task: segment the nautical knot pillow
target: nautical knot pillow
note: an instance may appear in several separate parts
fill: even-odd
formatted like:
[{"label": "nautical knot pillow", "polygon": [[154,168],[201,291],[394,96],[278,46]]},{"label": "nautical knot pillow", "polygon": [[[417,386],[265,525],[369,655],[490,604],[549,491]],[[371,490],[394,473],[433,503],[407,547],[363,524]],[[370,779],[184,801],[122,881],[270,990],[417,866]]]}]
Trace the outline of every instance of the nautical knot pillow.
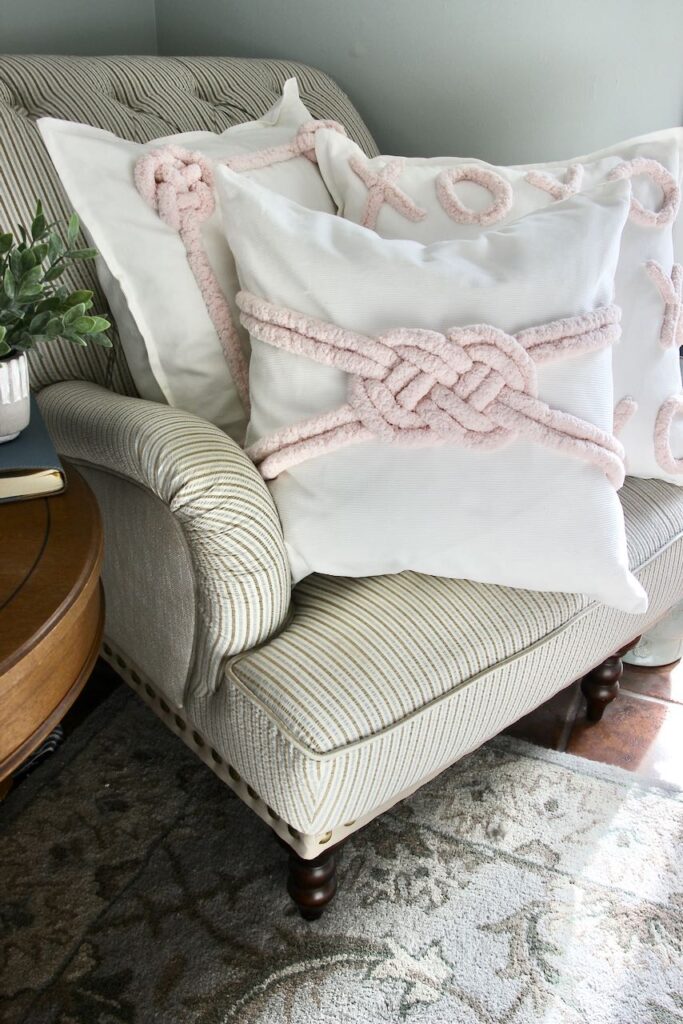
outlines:
[{"label": "nautical knot pillow", "polygon": [[122,344],[140,396],[192,411],[215,423],[242,443],[248,415],[247,363],[249,338],[238,326],[234,301],[238,284],[233,260],[216,214],[213,186],[214,164],[227,163],[275,190],[321,211],[335,209],[315,163],[313,144],[316,130],[334,123],[315,121],[300,99],[296,79],[290,79],[277,103],[258,120],[234,126],[219,134],[200,131],[160,138],[142,145],[86,125],[46,118],[38,120],[40,131],[71,202],[101,256],[97,270],[119,329]]},{"label": "nautical knot pillow", "polygon": [[580,592],[632,613],[646,608],[646,595],[628,570],[622,513],[617,493],[624,476],[622,445],[611,435],[611,347],[619,335],[619,311],[612,303],[619,239],[630,208],[628,183],[615,182],[470,240],[431,244],[387,240],[341,218],[308,210],[222,168],[216,176],[225,227],[243,288],[237,301],[251,338],[249,453],[269,483],[280,513],[295,582],[311,572],[359,577],[408,570],[540,590]]},{"label": "nautical knot pillow", "polygon": [[[426,243],[453,238],[475,238],[488,228],[500,226],[613,178],[629,180],[633,188],[632,208],[623,236],[615,283],[615,300],[622,310],[622,342],[614,348],[615,427],[625,447],[627,472],[636,476],[661,478],[680,485],[683,480],[683,424],[674,421],[682,406],[678,348],[683,342],[681,307],[683,272],[675,262],[671,232],[680,210],[679,152],[683,144],[683,129],[673,129],[625,142],[600,152],[570,161],[501,168],[478,161],[459,159],[406,159],[384,156],[369,160],[356,145],[329,132],[320,133],[316,149],[322,173],[342,215],[389,238],[410,238]],[[683,243],[676,259],[683,262]]]}]

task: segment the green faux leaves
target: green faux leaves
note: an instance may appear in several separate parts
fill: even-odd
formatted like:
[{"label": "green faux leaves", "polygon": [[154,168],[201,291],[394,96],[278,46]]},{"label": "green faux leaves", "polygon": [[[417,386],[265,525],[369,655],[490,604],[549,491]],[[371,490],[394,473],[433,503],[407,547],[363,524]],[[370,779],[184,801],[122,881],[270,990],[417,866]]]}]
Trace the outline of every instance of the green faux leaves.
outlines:
[{"label": "green faux leaves", "polygon": [[67,225],[65,241],[54,224],[48,223],[42,205],[38,200],[29,233],[23,226],[18,229],[18,242],[12,233],[0,233],[0,357],[16,352],[30,349],[37,343],[60,338],[83,347],[90,342],[111,348],[111,342],[105,332],[112,326],[106,318],[91,313],[93,293],[88,290],[70,291],[58,281],[70,265],[78,261],[93,260],[97,255],[97,249],[76,247],[80,226],[78,216],[73,212]]}]

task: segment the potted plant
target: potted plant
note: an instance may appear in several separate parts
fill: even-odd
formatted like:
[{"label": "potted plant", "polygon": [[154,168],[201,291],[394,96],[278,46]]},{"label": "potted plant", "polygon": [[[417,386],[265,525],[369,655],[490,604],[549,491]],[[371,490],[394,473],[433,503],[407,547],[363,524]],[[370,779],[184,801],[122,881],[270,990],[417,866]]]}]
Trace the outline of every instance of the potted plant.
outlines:
[{"label": "potted plant", "polygon": [[27,352],[39,343],[60,338],[84,347],[90,341],[105,347],[112,347],[105,333],[111,325],[106,318],[90,314],[93,293],[87,290],[71,291],[58,282],[69,265],[77,261],[95,259],[97,250],[76,247],[80,224],[75,212],[69,219],[65,241],[54,225],[47,222],[42,206],[38,200],[30,230],[19,226],[17,240],[12,233],[0,233],[0,443],[13,439],[29,422],[30,408]]}]

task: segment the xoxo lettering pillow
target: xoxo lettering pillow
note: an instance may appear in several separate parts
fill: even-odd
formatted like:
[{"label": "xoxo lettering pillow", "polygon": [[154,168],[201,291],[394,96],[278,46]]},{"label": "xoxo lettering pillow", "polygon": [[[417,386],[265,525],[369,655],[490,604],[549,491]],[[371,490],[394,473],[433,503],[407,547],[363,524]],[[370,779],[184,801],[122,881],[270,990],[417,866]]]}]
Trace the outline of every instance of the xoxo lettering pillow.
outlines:
[{"label": "xoxo lettering pillow", "polygon": [[238,285],[233,259],[220,228],[213,191],[214,166],[224,161],[273,189],[322,211],[334,208],[314,161],[313,134],[322,122],[315,122],[299,97],[296,79],[289,79],[278,102],[258,120],[232,127],[221,133],[197,131],[157,139],[142,145],[90,126],[47,118],[39,119],[38,126],[70,200],[99,253],[98,275],[116,320],[126,357],[141,397],[162,401],[209,419],[241,442],[248,417],[247,363],[249,338],[237,325],[234,298]]},{"label": "xoxo lettering pillow", "polygon": [[[678,346],[683,344],[683,319],[680,315],[683,272],[675,264],[673,230],[680,208],[680,152],[683,147],[683,129],[673,129],[628,141],[594,154],[569,161],[511,167],[498,167],[474,160],[454,158],[412,159],[384,156],[369,160],[356,145],[328,131],[319,134],[316,147],[321,172],[342,216],[390,238],[409,238],[426,243],[455,238],[475,238],[488,228],[498,227],[612,179],[630,180],[633,191],[631,212],[624,231],[615,280],[615,301],[622,310],[622,340],[613,350],[615,426],[625,447],[627,472],[633,476],[652,477],[683,483],[683,424],[675,420],[682,404]],[[683,262],[683,250],[676,258]],[[568,251],[566,261],[575,257]]]},{"label": "xoxo lettering pillow", "polygon": [[616,491],[623,481],[623,449],[612,435],[611,347],[619,335],[619,312],[612,304],[613,278],[630,200],[629,184],[619,180],[472,239],[431,244],[385,239],[339,217],[311,211],[223,168],[216,177],[226,232],[243,287],[236,301],[251,337],[249,453],[269,483],[280,514],[295,581],[314,571],[335,575],[364,576],[408,570],[540,590],[579,592],[634,613],[646,608],[645,594],[628,569],[622,511]]}]

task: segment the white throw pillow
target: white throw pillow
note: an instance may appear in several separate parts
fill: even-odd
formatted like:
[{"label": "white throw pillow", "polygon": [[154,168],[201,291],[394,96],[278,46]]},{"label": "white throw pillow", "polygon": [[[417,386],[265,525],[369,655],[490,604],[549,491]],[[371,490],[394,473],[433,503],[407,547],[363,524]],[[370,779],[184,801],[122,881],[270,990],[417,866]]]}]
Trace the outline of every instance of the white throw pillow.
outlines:
[{"label": "white throw pillow", "polygon": [[[511,334],[610,306],[621,232],[628,213],[629,188],[621,181],[473,239],[428,245],[410,241],[390,241],[345,220],[306,209],[222,168],[216,177],[226,230],[244,291],[237,298],[252,336],[250,452],[271,486],[281,517],[295,581],[314,571],[335,575],[363,576],[408,570],[540,590],[582,592],[627,611],[641,612],[647,599],[628,569],[622,513],[616,490],[623,478],[622,448],[611,436],[611,351],[596,323],[602,313],[575,327],[563,323],[540,332],[548,344],[534,350],[528,334]],[[464,422],[473,424],[463,441],[444,441],[439,431],[413,429],[410,440],[439,440],[416,448],[378,439],[395,415],[439,418],[442,402],[457,404]],[[390,346],[398,346],[398,376],[386,377]],[[301,444],[301,424],[313,417],[312,441]],[[464,371],[465,349],[474,340],[472,374]],[[595,447],[568,439],[573,432],[586,437],[595,432]],[[465,332],[449,329],[483,323],[497,328]],[[404,335],[375,340],[396,328],[407,328]],[[268,439],[285,428],[292,428],[271,446]],[[367,401],[362,430],[357,412]],[[519,407],[525,408],[523,428],[516,419]],[[496,427],[495,448],[486,445]],[[420,399],[432,399],[430,411]]]},{"label": "white throw pillow", "polygon": [[580,191],[590,190],[613,175],[626,174],[633,185],[634,208],[623,234],[621,254],[615,280],[617,304],[622,308],[622,341],[613,351],[616,424],[625,447],[627,472],[635,476],[660,478],[679,484],[683,482],[683,468],[671,460],[683,454],[683,424],[670,422],[679,405],[680,381],[677,346],[683,343],[683,316],[678,329],[662,333],[663,323],[677,317],[680,311],[680,284],[677,299],[671,277],[674,254],[672,232],[678,206],[679,153],[683,146],[683,129],[672,129],[624,142],[603,151],[569,161],[501,168],[478,161],[455,158],[407,159],[385,156],[368,159],[356,145],[328,131],[320,133],[316,146],[320,169],[342,215],[389,238],[409,238],[426,243],[453,238],[475,238],[488,227],[500,226]]},{"label": "white throw pillow", "polygon": [[[241,442],[248,417],[214,325],[188,260],[186,249],[177,230],[164,221],[137,190],[134,168],[142,156],[171,146],[200,154],[207,162],[209,176],[213,162],[231,160],[263,184],[316,209],[333,211],[334,207],[315,164],[294,146],[288,158],[287,147],[303,138],[296,133],[313,118],[300,99],[295,78],[288,81],[278,102],[259,120],[235,126],[219,134],[198,131],[157,139],[143,145],[122,139],[109,132],[85,125],[43,117],[37,123],[71,202],[92,242],[100,251],[99,279],[116,317],[125,354],[140,395],[157,401],[161,395],[172,405],[200,415],[220,426]],[[207,258],[238,325],[233,303],[238,284],[233,260],[220,228],[218,213],[213,213],[201,226],[201,237]],[[248,337],[239,329],[240,340],[244,361],[248,356]]]}]

